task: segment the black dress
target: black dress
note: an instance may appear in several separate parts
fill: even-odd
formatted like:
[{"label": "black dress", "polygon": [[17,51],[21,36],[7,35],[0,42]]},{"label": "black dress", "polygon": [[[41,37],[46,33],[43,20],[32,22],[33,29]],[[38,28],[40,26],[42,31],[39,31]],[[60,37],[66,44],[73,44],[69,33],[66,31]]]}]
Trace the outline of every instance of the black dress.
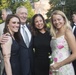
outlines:
[{"label": "black dress", "polygon": [[50,52],[51,54],[51,49],[50,45],[51,37],[49,33],[49,31],[48,33],[47,31],[43,34],[39,32],[35,37],[34,35],[34,41],[35,55],[35,75],[49,75],[49,62],[48,53]]},{"label": "black dress", "polygon": [[[15,41],[17,40],[13,40],[12,38],[13,42],[11,49],[11,55],[10,60],[12,71],[12,75],[20,75],[20,65],[19,61],[20,63],[19,58],[19,44]],[[2,75],[6,75],[5,68]]]}]

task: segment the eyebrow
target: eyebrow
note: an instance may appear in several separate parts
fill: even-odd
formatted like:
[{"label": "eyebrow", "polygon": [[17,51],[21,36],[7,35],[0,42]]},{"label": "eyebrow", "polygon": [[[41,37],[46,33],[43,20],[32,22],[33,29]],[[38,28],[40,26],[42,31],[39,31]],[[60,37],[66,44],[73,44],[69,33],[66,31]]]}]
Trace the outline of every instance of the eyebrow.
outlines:
[{"label": "eyebrow", "polygon": [[12,23],[16,24],[15,23],[21,24],[20,23],[20,22],[13,21]]}]

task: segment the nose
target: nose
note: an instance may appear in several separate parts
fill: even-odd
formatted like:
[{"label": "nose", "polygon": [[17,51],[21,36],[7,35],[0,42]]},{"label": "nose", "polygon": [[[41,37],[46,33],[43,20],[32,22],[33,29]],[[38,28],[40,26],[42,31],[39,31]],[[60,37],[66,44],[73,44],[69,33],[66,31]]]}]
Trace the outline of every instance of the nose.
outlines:
[{"label": "nose", "polygon": [[23,14],[23,17],[25,17],[25,14]]},{"label": "nose", "polygon": [[56,23],[58,23],[58,20],[56,20]]},{"label": "nose", "polygon": [[39,20],[38,24],[40,25],[41,22]]},{"label": "nose", "polygon": [[26,14],[24,12],[23,16],[26,17]]},{"label": "nose", "polygon": [[16,22],[16,26],[19,26],[19,22]]},{"label": "nose", "polygon": [[26,18],[27,18],[27,13],[23,13],[23,17]]}]

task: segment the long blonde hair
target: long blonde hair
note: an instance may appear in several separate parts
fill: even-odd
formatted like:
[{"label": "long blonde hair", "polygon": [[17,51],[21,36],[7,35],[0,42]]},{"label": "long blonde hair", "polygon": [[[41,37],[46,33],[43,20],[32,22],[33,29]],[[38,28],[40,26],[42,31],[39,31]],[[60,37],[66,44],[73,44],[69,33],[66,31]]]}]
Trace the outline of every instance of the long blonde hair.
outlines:
[{"label": "long blonde hair", "polygon": [[65,22],[65,27],[71,29],[72,31],[71,25],[70,27],[70,23],[66,16],[63,12],[59,10],[55,10],[51,15],[51,24],[50,33],[53,37],[57,37],[56,36],[57,29],[54,27],[53,22],[53,15],[61,15],[63,18]]}]

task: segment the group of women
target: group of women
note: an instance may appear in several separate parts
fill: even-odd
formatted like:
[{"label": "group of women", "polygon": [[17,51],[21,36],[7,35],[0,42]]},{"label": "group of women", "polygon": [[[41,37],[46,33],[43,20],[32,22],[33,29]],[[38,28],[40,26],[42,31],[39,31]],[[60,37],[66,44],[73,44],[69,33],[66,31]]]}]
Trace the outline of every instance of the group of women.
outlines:
[{"label": "group of women", "polygon": [[[37,75],[49,75],[49,69],[51,69],[51,70],[51,75],[53,75],[53,71],[52,70],[58,70],[59,75],[75,75],[73,67],[71,62],[76,59],[76,48],[75,44],[76,46],[75,38],[72,32],[72,29],[67,18],[63,12],[59,10],[55,10],[51,15],[51,20],[50,18],[51,24],[51,26],[50,31],[48,31],[45,20],[41,14],[35,14],[32,19],[31,30],[31,32],[33,36],[33,41],[34,57],[34,74]],[[15,15],[8,15],[8,16],[5,23],[4,34],[6,34],[7,32],[7,34],[9,38],[9,39],[5,44],[1,44],[3,56],[4,56],[5,68],[4,73],[3,71],[3,75],[20,75],[19,60],[19,43],[18,43],[20,40],[20,36],[19,32],[20,26],[20,19]],[[51,55],[54,62],[56,58],[56,62],[52,65],[50,67],[49,56],[49,52]],[[10,64],[11,65],[6,65],[7,63],[8,61]],[[70,53],[70,49],[72,53],[71,55]],[[10,68],[7,67],[10,66]],[[9,61],[10,59],[10,63]],[[15,63],[17,64],[14,64]]]}]

